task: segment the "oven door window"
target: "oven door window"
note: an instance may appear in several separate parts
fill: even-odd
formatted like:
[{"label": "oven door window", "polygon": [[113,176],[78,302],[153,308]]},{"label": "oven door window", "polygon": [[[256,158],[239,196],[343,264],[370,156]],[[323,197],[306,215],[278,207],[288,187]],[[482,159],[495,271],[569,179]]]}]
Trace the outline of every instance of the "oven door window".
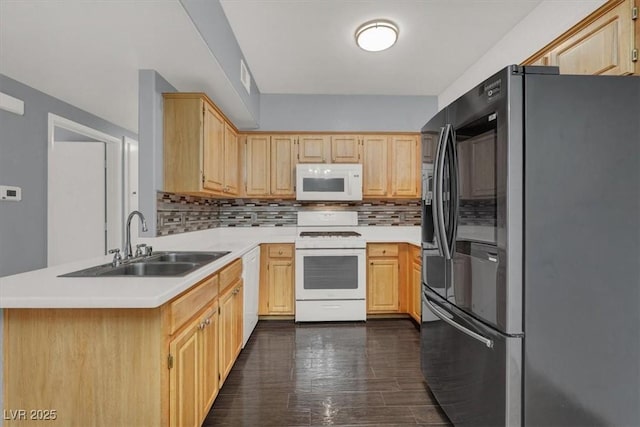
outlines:
[{"label": "oven door window", "polygon": [[307,290],[349,290],[358,288],[358,256],[305,256],[303,264],[304,272],[303,288]]},{"label": "oven door window", "polygon": [[324,178],[308,177],[304,177],[302,180],[303,191],[308,192],[331,192],[333,193],[340,192],[340,193],[345,191],[345,178]]}]

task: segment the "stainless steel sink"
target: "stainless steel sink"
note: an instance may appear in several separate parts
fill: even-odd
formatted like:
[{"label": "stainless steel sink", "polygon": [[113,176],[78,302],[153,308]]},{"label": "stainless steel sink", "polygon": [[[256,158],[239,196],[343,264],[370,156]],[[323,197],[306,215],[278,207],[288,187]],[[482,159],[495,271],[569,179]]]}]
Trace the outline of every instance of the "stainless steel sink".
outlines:
[{"label": "stainless steel sink", "polygon": [[203,263],[201,262],[209,263],[230,253],[228,252],[159,252],[149,257],[149,262],[186,262]]},{"label": "stainless steel sink", "polygon": [[201,265],[195,263],[179,262],[135,262],[128,264],[124,264],[106,271],[98,275],[103,277],[106,276],[180,276],[199,267]]},{"label": "stainless steel sink", "polygon": [[218,251],[216,252],[159,252],[147,257],[134,258],[129,260],[125,260],[122,264],[114,267],[111,263],[92,267],[85,269],[61,275],[58,277],[115,277],[119,276],[130,277],[168,277],[183,276],[193,271],[230,253],[229,251]]}]

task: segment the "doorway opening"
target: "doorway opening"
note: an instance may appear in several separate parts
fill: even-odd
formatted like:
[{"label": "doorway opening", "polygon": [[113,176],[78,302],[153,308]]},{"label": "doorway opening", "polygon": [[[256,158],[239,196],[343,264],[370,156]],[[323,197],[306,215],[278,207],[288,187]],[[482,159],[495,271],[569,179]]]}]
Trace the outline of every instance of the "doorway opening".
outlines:
[{"label": "doorway opening", "polygon": [[124,210],[132,207],[131,194],[135,197],[134,202],[137,206],[137,141],[127,138],[120,139],[84,125],[50,113],[48,121],[49,128],[48,140],[47,265],[52,266],[106,254],[108,249],[121,247],[123,239],[123,222]]}]

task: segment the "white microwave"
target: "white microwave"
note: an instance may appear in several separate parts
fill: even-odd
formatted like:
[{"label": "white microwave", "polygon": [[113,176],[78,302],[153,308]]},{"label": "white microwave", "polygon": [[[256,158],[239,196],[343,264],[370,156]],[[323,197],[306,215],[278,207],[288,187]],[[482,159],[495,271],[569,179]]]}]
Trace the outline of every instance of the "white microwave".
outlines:
[{"label": "white microwave", "polygon": [[298,164],[296,170],[296,200],[333,201],[351,201],[362,200],[362,164]]}]

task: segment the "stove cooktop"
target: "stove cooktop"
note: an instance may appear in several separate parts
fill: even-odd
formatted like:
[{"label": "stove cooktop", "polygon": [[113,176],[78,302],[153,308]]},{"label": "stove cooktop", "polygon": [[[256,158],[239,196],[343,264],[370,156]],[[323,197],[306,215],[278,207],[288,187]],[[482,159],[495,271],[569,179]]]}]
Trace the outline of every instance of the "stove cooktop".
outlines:
[{"label": "stove cooktop", "polygon": [[300,233],[300,237],[336,237],[340,238],[357,237],[361,237],[360,233],[352,231],[306,231]]}]

